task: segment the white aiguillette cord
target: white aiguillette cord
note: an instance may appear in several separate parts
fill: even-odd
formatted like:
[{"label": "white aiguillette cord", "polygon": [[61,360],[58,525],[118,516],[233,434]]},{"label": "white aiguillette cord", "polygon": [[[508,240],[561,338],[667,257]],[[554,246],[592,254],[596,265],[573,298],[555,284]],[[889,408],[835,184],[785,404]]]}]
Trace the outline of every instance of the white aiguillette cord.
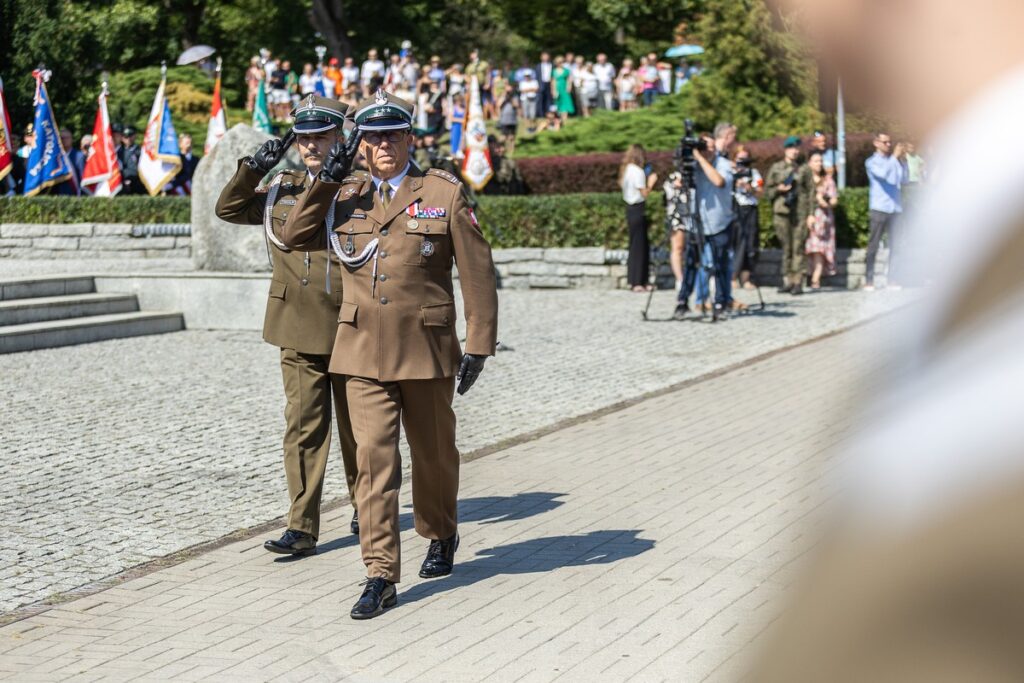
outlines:
[{"label": "white aiguillette cord", "polygon": [[371,296],[374,296],[377,277],[378,255],[379,238],[374,238],[367,244],[359,255],[352,256],[345,254],[341,246],[340,236],[333,231],[335,220],[335,210],[340,194],[340,188],[332,200],[325,220],[328,238],[332,249],[340,261],[350,268],[358,268],[364,265],[372,258],[373,262],[371,292]]}]

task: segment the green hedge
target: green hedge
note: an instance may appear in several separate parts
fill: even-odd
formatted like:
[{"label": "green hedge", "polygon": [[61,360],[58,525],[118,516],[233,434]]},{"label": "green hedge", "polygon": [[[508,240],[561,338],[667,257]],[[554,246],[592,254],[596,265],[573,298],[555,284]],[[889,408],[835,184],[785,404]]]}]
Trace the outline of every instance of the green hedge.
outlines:
[{"label": "green hedge", "polygon": [[190,200],[185,197],[164,197],[132,196],[109,198],[58,196],[0,198],[0,223],[186,223],[190,222]]},{"label": "green hedge", "polygon": [[[565,247],[604,246],[611,248],[625,248],[628,243],[624,206],[619,193],[583,193],[566,195],[482,196],[477,211],[483,229],[495,248],[524,247]],[[0,223],[186,223],[190,221],[190,203],[188,198],[172,197],[120,197],[113,199],[46,196],[30,198],[0,198]],[[868,232],[867,189],[851,188],[842,192],[837,215],[837,242],[840,247],[866,247]],[[646,205],[653,241],[661,241],[664,222],[664,201],[661,193],[653,193]],[[761,202],[762,243],[773,246],[770,209],[767,202]]]}]

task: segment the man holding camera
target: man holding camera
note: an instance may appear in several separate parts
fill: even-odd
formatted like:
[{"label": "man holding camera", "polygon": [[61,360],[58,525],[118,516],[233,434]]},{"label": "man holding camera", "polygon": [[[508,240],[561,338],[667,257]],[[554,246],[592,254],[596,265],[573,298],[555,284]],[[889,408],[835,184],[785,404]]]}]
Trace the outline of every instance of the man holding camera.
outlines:
[{"label": "man holding camera", "polygon": [[[457,382],[459,395],[468,391],[496,349],[497,303],[496,281],[491,251],[466,200],[459,180],[453,174],[433,168],[425,172],[410,162],[408,147],[413,105],[382,90],[359,104],[354,118],[359,131],[348,145],[335,144],[324,163],[323,171],[293,209],[282,229],[282,241],[294,249],[332,249],[341,262],[345,295],[340,312],[330,371],[344,375],[357,449],[356,497],[360,512],[360,544],[367,577],[362,595],[349,613],[353,619],[370,619],[398,603],[395,584],[401,580],[399,498],[402,476],[399,440],[403,426],[411,449],[413,514],[416,531],[431,541],[418,576],[431,579],[451,573],[458,544],[457,505],[460,460],[455,442],[456,420],[451,406]],[[452,269],[457,261],[466,321],[465,355],[457,334]],[[370,178],[348,174],[358,150],[367,160]]]},{"label": "man holding camera", "polygon": [[731,306],[730,241],[735,214],[733,206],[734,177],[733,166],[727,154],[735,142],[737,130],[731,123],[721,122],[715,128],[713,141],[706,150],[694,148],[693,157],[697,165],[694,175],[694,181],[697,197],[697,223],[694,228],[702,231],[703,239],[687,239],[687,254],[683,285],[679,292],[674,318],[681,321],[689,311],[688,300],[695,283],[702,256],[701,251],[702,243],[707,243],[711,251],[716,287],[714,307],[717,315],[723,315]]},{"label": "man holding camera", "polygon": [[803,293],[803,282],[806,269],[805,256],[805,244],[807,236],[806,222],[801,220],[799,203],[802,179],[799,162],[801,139],[791,135],[784,141],[784,158],[771,166],[765,181],[766,197],[773,207],[773,226],[782,248],[782,269],[783,283],[778,292],[799,295]]},{"label": "man holding camera", "polygon": [[[331,438],[332,400],[334,404],[347,482],[351,500],[356,474],[356,448],[349,417],[343,377],[328,374],[328,363],[333,349],[342,292],[339,263],[331,270],[326,258],[313,258],[309,251],[291,250],[279,240],[280,229],[300,197],[306,194],[328,151],[340,136],[344,122],[343,106],[336,100],[310,95],[292,112],[294,127],[284,140],[270,139],[253,156],[240,159],[236,173],[223,190],[215,207],[218,218],[235,224],[263,224],[273,268],[263,332],[264,340],[280,348],[280,360],[286,398],[284,450],[284,463],[290,500],[287,530],[279,540],[268,540],[263,547],[272,553],[302,556],[315,554],[319,531],[321,494]],[[280,161],[294,138],[305,168],[282,170],[265,188],[258,188],[262,180]],[[358,534],[358,517],[353,515],[351,531]]]}]

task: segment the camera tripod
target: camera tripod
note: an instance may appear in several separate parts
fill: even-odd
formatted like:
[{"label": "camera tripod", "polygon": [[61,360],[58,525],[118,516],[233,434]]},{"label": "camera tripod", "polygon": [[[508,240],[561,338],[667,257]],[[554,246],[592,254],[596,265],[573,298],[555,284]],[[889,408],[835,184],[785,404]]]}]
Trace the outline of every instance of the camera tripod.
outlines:
[{"label": "camera tripod", "polygon": [[[714,279],[716,269],[713,258],[709,260],[705,259],[705,248],[706,242],[702,224],[697,207],[697,191],[694,183],[684,175],[684,190],[686,194],[685,208],[680,214],[685,233],[696,251],[696,261],[700,270],[705,274],[709,288]],[[641,312],[642,320],[649,321],[648,315],[657,283],[658,272],[667,261],[662,255],[670,252],[671,228],[655,250],[659,258],[652,259],[650,281],[651,286],[644,309]],[[751,277],[759,298],[759,310],[765,310],[765,304],[759,284]],[[711,322],[717,322],[719,318],[719,310],[712,304],[711,311]],[[707,318],[707,312],[701,307],[701,319]],[[686,262],[684,249],[684,269],[689,266]],[[670,219],[666,217],[667,224]],[[690,249],[689,244],[686,249]]]}]

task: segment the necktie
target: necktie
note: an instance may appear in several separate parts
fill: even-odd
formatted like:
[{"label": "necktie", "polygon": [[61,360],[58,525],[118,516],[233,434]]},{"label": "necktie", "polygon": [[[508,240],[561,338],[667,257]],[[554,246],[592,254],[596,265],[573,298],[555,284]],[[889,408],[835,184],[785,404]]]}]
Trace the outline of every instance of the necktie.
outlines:
[{"label": "necktie", "polygon": [[380,184],[382,206],[386,209],[388,208],[391,198],[391,191],[392,189],[390,185],[386,180]]}]

